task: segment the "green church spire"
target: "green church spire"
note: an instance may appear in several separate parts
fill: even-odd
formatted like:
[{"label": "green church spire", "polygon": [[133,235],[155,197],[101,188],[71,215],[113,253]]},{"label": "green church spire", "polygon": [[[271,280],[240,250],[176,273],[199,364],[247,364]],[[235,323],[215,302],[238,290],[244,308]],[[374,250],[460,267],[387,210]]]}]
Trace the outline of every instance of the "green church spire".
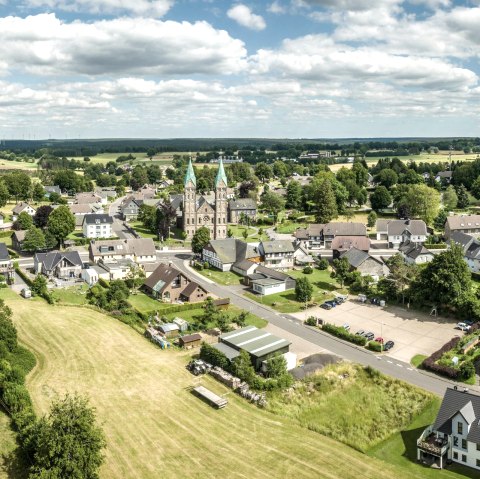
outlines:
[{"label": "green church spire", "polygon": [[184,182],[184,186],[187,186],[190,180],[192,182],[195,187],[196,185],[196,179],[192,163],[191,158],[190,158],[186,173]]},{"label": "green church spire", "polygon": [[222,181],[224,182],[226,188],[227,184],[227,179],[224,168],[222,158],[220,158],[219,161],[219,167],[216,178],[215,183],[215,187],[218,187],[219,183]]}]

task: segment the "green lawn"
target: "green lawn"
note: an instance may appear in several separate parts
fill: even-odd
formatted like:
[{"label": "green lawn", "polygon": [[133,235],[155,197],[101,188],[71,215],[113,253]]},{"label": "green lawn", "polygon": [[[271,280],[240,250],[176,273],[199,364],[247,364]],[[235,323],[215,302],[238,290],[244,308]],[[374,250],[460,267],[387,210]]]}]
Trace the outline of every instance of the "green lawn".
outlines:
[{"label": "green lawn", "polygon": [[219,271],[218,269],[208,268],[210,269],[199,270],[195,270],[204,276],[209,279],[219,284],[226,285],[235,285],[240,283],[242,277],[231,271],[225,272]]},{"label": "green lawn", "polygon": [[22,463],[18,448],[16,441],[15,434],[10,426],[10,419],[0,408],[0,479],[22,479],[26,478],[25,467]]},{"label": "green lawn", "polygon": [[453,464],[446,469],[441,470],[425,467],[416,461],[417,454],[416,445],[416,441],[426,427],[434,422],[437,413],[441,402],[440,398],[436,398],[431,400],[423,410],[409,425],[367,451],[368,456],[375,457],[400,468],[405,472],[405,476],[412,477],[418,477],[418,479],[443,479],[480,478],[480,473],[470,468],[464,467],[460,465]]},{"label": "green lawn", "polygon": [[414,367],[418,368],[422,364],[423,360],[427,358],[427,356],[419,354],[417,354],[412,358],[410,362]]},{"label": "green lawn", "polygon": [[[104,153],[98,154],[94,156],[90,156],[90,164],[94,164],[98,163],[101,164],[105,164],[111,161],[115,162],[118,157],[123,156],[128,156],[130,153]],[[138,159],[145,159],[145,152],[139,153],[131,153],[138,161]],[[74,160],[82,162],[84,157],[73,157]]]},{"label": "green lawn", "polygon": [[159,312],[163,309],[171,307],[173,305],[170,303],[165,303],[157,300],[140,291],[136,293],[129,296],[128,301],[134,308],[143,313],[146,313],[158,310]]},{"label": "green lawn", "polygon": [[53,289],[51,291],[52,296],[58,304],[67,304],[82,305],[87,304],[86,295],[86,291],[88,290],[88,286],[85,284],[81,284],[81,285],[69,288]]},{"label": "green lawn", "polygon": [[143,238],[150,238],[154,240],[158,240],[158,236],[146,228],[144,226],[141,221],[133,221],[128,224]]}]

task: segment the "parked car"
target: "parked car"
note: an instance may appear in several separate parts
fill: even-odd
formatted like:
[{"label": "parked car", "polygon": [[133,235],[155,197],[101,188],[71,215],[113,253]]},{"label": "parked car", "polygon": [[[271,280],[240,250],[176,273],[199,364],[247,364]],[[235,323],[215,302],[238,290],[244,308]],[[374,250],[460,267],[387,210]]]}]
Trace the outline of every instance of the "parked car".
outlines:
[{"label": "parked car", "polygon": [[390,340],[388,341],[384,344],[383,350],[384,348],[384,351],[387,351],[394,347],[394,342]]},{"label": "parked car", "polygon": [[336,307],[337,306],[337,302],[336,304],[335,300],[328,300],[323,303],[325,304],[329,304],[333,307]]},{"label": "parked car", "polygon": [[332,309],[333,306],[329,303],[326,302],[322,304],[319,306],[323,309],[328,310]]},{"label": "parked car", "polygon": [[374,340],[377,342],[382,344],[384,343],[384,339],[382,337],[378,337]]},{"label": "parked car", "polygon": [[355,333],[355,334],[360,336],[364,336],[365,335],[365,331],[364,330],[360,330]]},{"label": "parked car", "polygon": [[338,305],[339,305],[345,302],[345,299],[344,299],[340,297],[336,297],[331,301],[333,301]]},{"label": "parked car", "polygon": [[348,323],[344,323],[346,324],[343,324],[343,328],[347,331],[351,330],[350,329],[350,325]]},{"label": "parked car", "polygon": [[380,299],[378,298],[371,298],[370,301],[370,303],[376,305],[380,305]]},{"label": "parked car", "polygon": [[471,328],[472,327],[468,325],[464,322],[459,322],[458,324],[457,322],[456,328],[462,330],[460,331],[465,331],[465,332],[470,330]]},{"label": "parked car", "polygon": [[464,320],[464,323],[468,325],[468,326],[472,326],[474,323],[474,321],[469,319],[468,320]]},{"label": "parked car", "polygon": [[375,337],[374,333],[372,332],[368,332],[364,334],[365,338],[369,341],[373,340]]},{"label": "parked car", "polygon": [[365,303],[367,300],[367,298],[365,294],[359,294],[358,296],[358,300],[363,303]]}]

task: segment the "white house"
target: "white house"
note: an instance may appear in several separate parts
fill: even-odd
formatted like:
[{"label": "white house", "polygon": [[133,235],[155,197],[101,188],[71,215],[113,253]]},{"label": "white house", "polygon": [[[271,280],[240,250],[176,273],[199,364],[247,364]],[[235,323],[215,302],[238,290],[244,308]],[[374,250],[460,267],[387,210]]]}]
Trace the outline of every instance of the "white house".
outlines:
[{"label": "white house", "polygon": [[463,255],[464,259],[468,266],[471,272],[476,273],[480,272],[480,240],[472,236],[467,234],[460,231],[455,231],[451,234],[450,239],[451,241],[461,246],[463,251]]},{"label": "white house", "polygon": [[250,273],[245,276],[244,283],[251,286],[252,290],[256,293],[264,296],[284,291],[295,288],[296,283],[295,279],[282,272],[257,264],[253,273]]},{"label": "white house", "polygon": [[93,263],[97,263],[101,260],[108,262],[114,260],[128,259],[143,265],[157,262],[155,244],[151,238],[138,238],[136,239],[100,240],[94,240],[90,242],[89,249],[89,258]]},{"label": "white house", "polygon": [[403,244],[398,248],[403,257],[406,263],[413,264],[424,264],[429,262],[433,260],[434,254],[423,246],[422,244],[408,242]]},{"label": "white house", "polygon": [[428,234],[426,225],[423,220],[391,220],[381,219],[376,221],[377,240],[387,240],[389,248],[398,249],[402,243],[409,242],[422,244],[426,241]]},{"label": "white house", "polygon": [[31,216],[34,216],[36,213],[36,209],[29,205],[28,203],[24,202],[20,202],[13,208],[12,213],[12,217],[13,221],[16,221],[20,213],[25,212]]},{"label": "white house", "polygon": [[262,258],[264,265],[267,267],[279,270],[284,270],[293,268],[294,264],[294,253],[295,249],[292,242],[288,240],[274,240],[270,241],[264,241],[259,244],[259,252]]},{"label": "white house", "polygon": [[447,388],[434,424],[427,427],[417,441],[417,459],[428,464],[435,463],[438,467],[443,468],[448,460],[480,470],[480,396],[470,392],[465,388],[452,387],[454,388]]},{"label": "white house", "polygon": [[112,228],[113,223],[113,219],[111,216],[104,214],[85,214],[83,222],[83,233],[86,238],[109,238],[114,236]]}]

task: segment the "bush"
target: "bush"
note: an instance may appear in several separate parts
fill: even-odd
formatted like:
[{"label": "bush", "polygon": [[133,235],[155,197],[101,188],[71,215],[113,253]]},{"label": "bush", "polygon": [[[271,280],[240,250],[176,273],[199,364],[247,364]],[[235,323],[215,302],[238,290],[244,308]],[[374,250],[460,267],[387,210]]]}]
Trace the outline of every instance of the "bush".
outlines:
[{"label": "bush", "polygon": [[312,274],[313,272],[313,268],[310,266],[306,266],[305,268],[304,266],[303,273],[306,274]]},{"label": "bush", "polygon": [[466,360],[460,365],[459,370],[459,379],[463,380],[467,380],[468,379],[475,375],[475,367],[472,361],[470,360]]},{"label": "bush", "polygon": [[459,379],[459,370],[448,366],[436,363],[446,352],[451,350],[455,348],[458,344],[460,340],[460,337],[454,337],[440,348],[423,361],[421,366],[426,369],[438,374],[445,376],[451,379]]},{"label": "bush", "polygon": [[381,352],[383,348],[382,344],[380,342],[374,341],[369,341],[368,345],[367,346],[368,349],[377,352]]},{"label": "bush", "polygon": [[361,346],[365,346],[367,339],[363,336],[356,335],[348,332],[345,328],[336,326],[332,324],[326,323],[322,325],[322,330],[339,338],[353,343]]},{"label": "bush", "polygon": [[309,316],[305,322],[306,325],[313,326],[317,326],[317,318],[313,316]]},{"label": "bush", "polygon": [[207,343],[203,343],[200,350],[200,358],[205,361],[215,366],[218,366],[226,370],[230,370],[230,364],[228,358],[221,352]]},{"label": "bush", "polygon": [[327,270],[329,265],[329,263],[327,259],[323,258],[319,260],[318,264],[318,268],[321,270]]}]

